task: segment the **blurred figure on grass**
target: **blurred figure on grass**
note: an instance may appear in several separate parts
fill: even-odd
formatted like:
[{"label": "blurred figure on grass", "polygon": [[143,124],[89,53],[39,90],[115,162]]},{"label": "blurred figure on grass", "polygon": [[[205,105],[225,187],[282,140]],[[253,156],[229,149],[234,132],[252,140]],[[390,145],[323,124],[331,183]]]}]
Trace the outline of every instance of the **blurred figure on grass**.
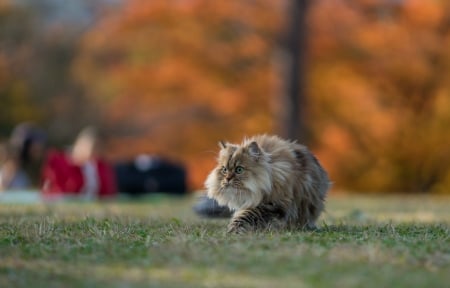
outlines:
[{"label": "blurred figure on grass", "polygon": [[25,190],[39,187],[39,177],[40,169],[46,145],[46,134],[32,123],[21,123],[15,127],[8,142],[1,148],[0,155],[0,191],[19,190]]},{"label": "blurred figure on grass", "polygon": [[50,150],[48,154],[42,170],[42,180],[43,184],[42,191],[45,200],[59,200],[69,198],[75,198],[81,200],[89,200],[113,198],[117,195],[116,177],[113,169],[110,163],[101,157],[99,152],[100,144],[96,129],[92,127],[87,127],[81,131],[76,139],[72,148],[68,151]]}]

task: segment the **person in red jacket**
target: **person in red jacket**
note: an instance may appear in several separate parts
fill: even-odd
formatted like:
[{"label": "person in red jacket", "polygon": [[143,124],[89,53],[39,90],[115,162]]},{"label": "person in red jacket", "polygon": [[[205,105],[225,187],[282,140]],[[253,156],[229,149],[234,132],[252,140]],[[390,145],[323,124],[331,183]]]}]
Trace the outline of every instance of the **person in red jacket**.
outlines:
[{"label": "person in red jacket", "polygon": [[42,170],[43,185],[42,189],[43,197],[49,200],[58,199],[67,196],[75,196],[81,199],[89,200],[111,198],[117,195],[117,188],[115,172],[110,164],[97,154],[98,144],[96,132],[91,126],[82,130],[76,140],[70,153],[54,150],[50,150],[47,155],[47,159],[44,164]]}]

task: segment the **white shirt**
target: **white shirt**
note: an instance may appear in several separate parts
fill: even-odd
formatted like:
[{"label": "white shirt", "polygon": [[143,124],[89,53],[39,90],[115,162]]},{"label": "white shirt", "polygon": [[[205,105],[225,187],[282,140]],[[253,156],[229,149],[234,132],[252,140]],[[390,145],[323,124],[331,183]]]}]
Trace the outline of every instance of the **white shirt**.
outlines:
[{"label": "white shirt", "polygon": [[96,164],[92,161],[87,161],[82,167],[82,171],[84,179],[84,186],[82,190],[82,194],[83,194],[86,200],[92,200],[96,199],[99,191],[99,182]]}]

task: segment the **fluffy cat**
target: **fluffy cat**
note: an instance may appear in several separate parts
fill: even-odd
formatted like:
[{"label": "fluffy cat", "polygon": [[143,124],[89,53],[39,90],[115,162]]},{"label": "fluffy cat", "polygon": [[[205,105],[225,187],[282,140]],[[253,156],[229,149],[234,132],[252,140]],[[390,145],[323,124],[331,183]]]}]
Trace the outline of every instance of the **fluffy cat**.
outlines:
[{"label": "fluffy cat", "polygon": [[327,174],[313,154],[305,146],[282,139],[276,136],[260,135],[245,140],[240,144],[235,144],[219,142],[221,148],[218,158],[218,165],[209,175],[205,182],[208,196],[215,199],[220,205],[225,205],[234,210],[234,214],[228,226],[228,232],[239,233],[263,229],[306,228],[315,228],[315,222],[323,210],[325,197],[330,184]]}]

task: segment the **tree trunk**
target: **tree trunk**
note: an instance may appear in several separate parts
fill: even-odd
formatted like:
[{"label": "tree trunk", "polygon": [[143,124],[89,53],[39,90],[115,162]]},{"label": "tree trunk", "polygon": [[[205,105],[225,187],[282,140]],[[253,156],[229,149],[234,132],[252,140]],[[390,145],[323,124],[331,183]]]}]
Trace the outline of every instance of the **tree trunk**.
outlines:
[{"label": "tree trunk", "polygon": [[285,81],[281,106],[279,112],[279,129],[282,136],[292,140],[297,140],[302,143],[307,142],[306,135],[305,115],[306,107],[305,83],[306,41],[306,18],[307,0],[292,0],[288,10],[289,16],[289,24],[281,55],[282,57],[278,57],[278,62],[281,60],[284,72],[281,78]]}]

